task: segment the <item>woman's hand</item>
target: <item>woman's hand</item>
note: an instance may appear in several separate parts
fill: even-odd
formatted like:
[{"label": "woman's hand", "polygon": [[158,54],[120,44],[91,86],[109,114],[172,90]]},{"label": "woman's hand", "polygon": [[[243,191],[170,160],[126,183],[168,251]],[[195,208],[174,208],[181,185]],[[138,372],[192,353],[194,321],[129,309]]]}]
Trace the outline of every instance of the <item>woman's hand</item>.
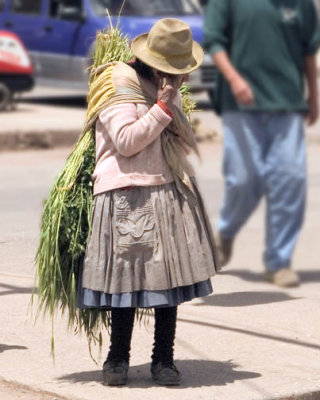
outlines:
[{"label": "woman's hand", "polygon": [[178,90],[182,84],[186,79],[186,75],[173,75],[165,74],[159,71],[155,71],[155,76],[158,82],[158,88],[157,99],[166,104],[170,109],[173,104],[173,101],[176,95]]}]

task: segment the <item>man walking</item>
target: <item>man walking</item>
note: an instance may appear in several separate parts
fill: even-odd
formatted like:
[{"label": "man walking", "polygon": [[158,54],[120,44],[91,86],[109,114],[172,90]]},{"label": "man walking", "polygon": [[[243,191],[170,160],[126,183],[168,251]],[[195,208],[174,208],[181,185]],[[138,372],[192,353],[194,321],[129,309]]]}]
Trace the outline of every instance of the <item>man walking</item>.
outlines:
[{"label": "man walking", "polygon": [[[221,74],[215,93],[216,108],[222,113],[224,136],[224,158],[225,194],[218,225],[220,240],[219,246],[222,264],[226,264],[230,259],[235,236],[256,207],[263,195],[267,201],[266,219],[266,248],[264,254],[267,280],[281,286],[291,286],[299,284],[299,276],[290,268],[292,256],[303,221],[306,192],[306,155],[304,133],[304,117],[310,126],[315,123],[319,114],[316,59],[315,55],[320,42],[318,20],[313,0],[209,0],[206,10],[204,47],[208,50]],[[305,99],[304,84],[305,79],[307,84],[307,96]]]}]

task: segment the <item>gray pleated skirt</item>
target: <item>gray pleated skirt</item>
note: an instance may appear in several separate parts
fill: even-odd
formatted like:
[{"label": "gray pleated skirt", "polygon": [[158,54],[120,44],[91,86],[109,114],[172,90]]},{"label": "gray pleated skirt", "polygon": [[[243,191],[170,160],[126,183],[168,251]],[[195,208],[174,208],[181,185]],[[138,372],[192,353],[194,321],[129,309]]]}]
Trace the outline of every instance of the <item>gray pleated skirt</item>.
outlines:
[{"label": "gray pleated skirt", "polygon": [[210,277],[214,275],[218,268],[218,260],[211,228],[196,184],[193,179],[196,201],[191,204],[177,189],[175,183],[157,186],[135,187],[113,190],[95,196],[92,217],[92,228],[89,237],[78,290],[78,307],[83,308],[95,308],[108,309],[114,307],[136,307],[141,308],[175,306],[183,302],[212,293]]}]

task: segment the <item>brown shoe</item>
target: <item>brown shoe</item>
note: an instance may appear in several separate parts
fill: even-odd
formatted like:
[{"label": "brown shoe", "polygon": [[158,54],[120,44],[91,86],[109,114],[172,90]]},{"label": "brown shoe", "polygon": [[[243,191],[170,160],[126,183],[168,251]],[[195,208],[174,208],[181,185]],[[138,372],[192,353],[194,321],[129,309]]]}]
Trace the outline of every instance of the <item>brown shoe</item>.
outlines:
[{"label": "brown shoe", "polygon": [[290,268],[286,267],[281,269],[277,271],[267,271],[265,275],[266,280],[278,286],[283,287],[294,287],[299,285],[300,283],[300,279],[297,273]]},{"label": "brown shoe", "polygon": [[232,250],[233,246],[234,238],[227,239],[221,237],[220,233],[219,232],[216,236],[217,238],[216,243],[218,255],[220,263],[220,266],[223,267],[230,261],[232,254]]}]

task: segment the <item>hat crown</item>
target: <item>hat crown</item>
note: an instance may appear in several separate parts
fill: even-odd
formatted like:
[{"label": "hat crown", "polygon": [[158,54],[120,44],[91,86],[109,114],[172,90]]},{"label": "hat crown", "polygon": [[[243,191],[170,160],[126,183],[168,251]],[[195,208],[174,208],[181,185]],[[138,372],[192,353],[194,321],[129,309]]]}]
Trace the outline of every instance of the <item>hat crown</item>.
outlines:
[{"label": "hat crown", "polygon": [[133,39],[131,45],[131,50],[136,57],[149,66],[165,73],[180,75],[190,73],[199,67],[203,61],[204,57],[204,52],[200,45],[192,39],[192,35],[190,27],[183,21],[173,18],[166,18],[157,21],[151,29],[149,33],[142,34]]},{"label": "hat crown", "polygon": [[185,22],[172,18],[167,18],[159,21],[153,26],[148,35],[147,46],[149,51],[155,52],[165,57],[184,55],[191,55],[193,45],[192,34],[190,28]]}]

